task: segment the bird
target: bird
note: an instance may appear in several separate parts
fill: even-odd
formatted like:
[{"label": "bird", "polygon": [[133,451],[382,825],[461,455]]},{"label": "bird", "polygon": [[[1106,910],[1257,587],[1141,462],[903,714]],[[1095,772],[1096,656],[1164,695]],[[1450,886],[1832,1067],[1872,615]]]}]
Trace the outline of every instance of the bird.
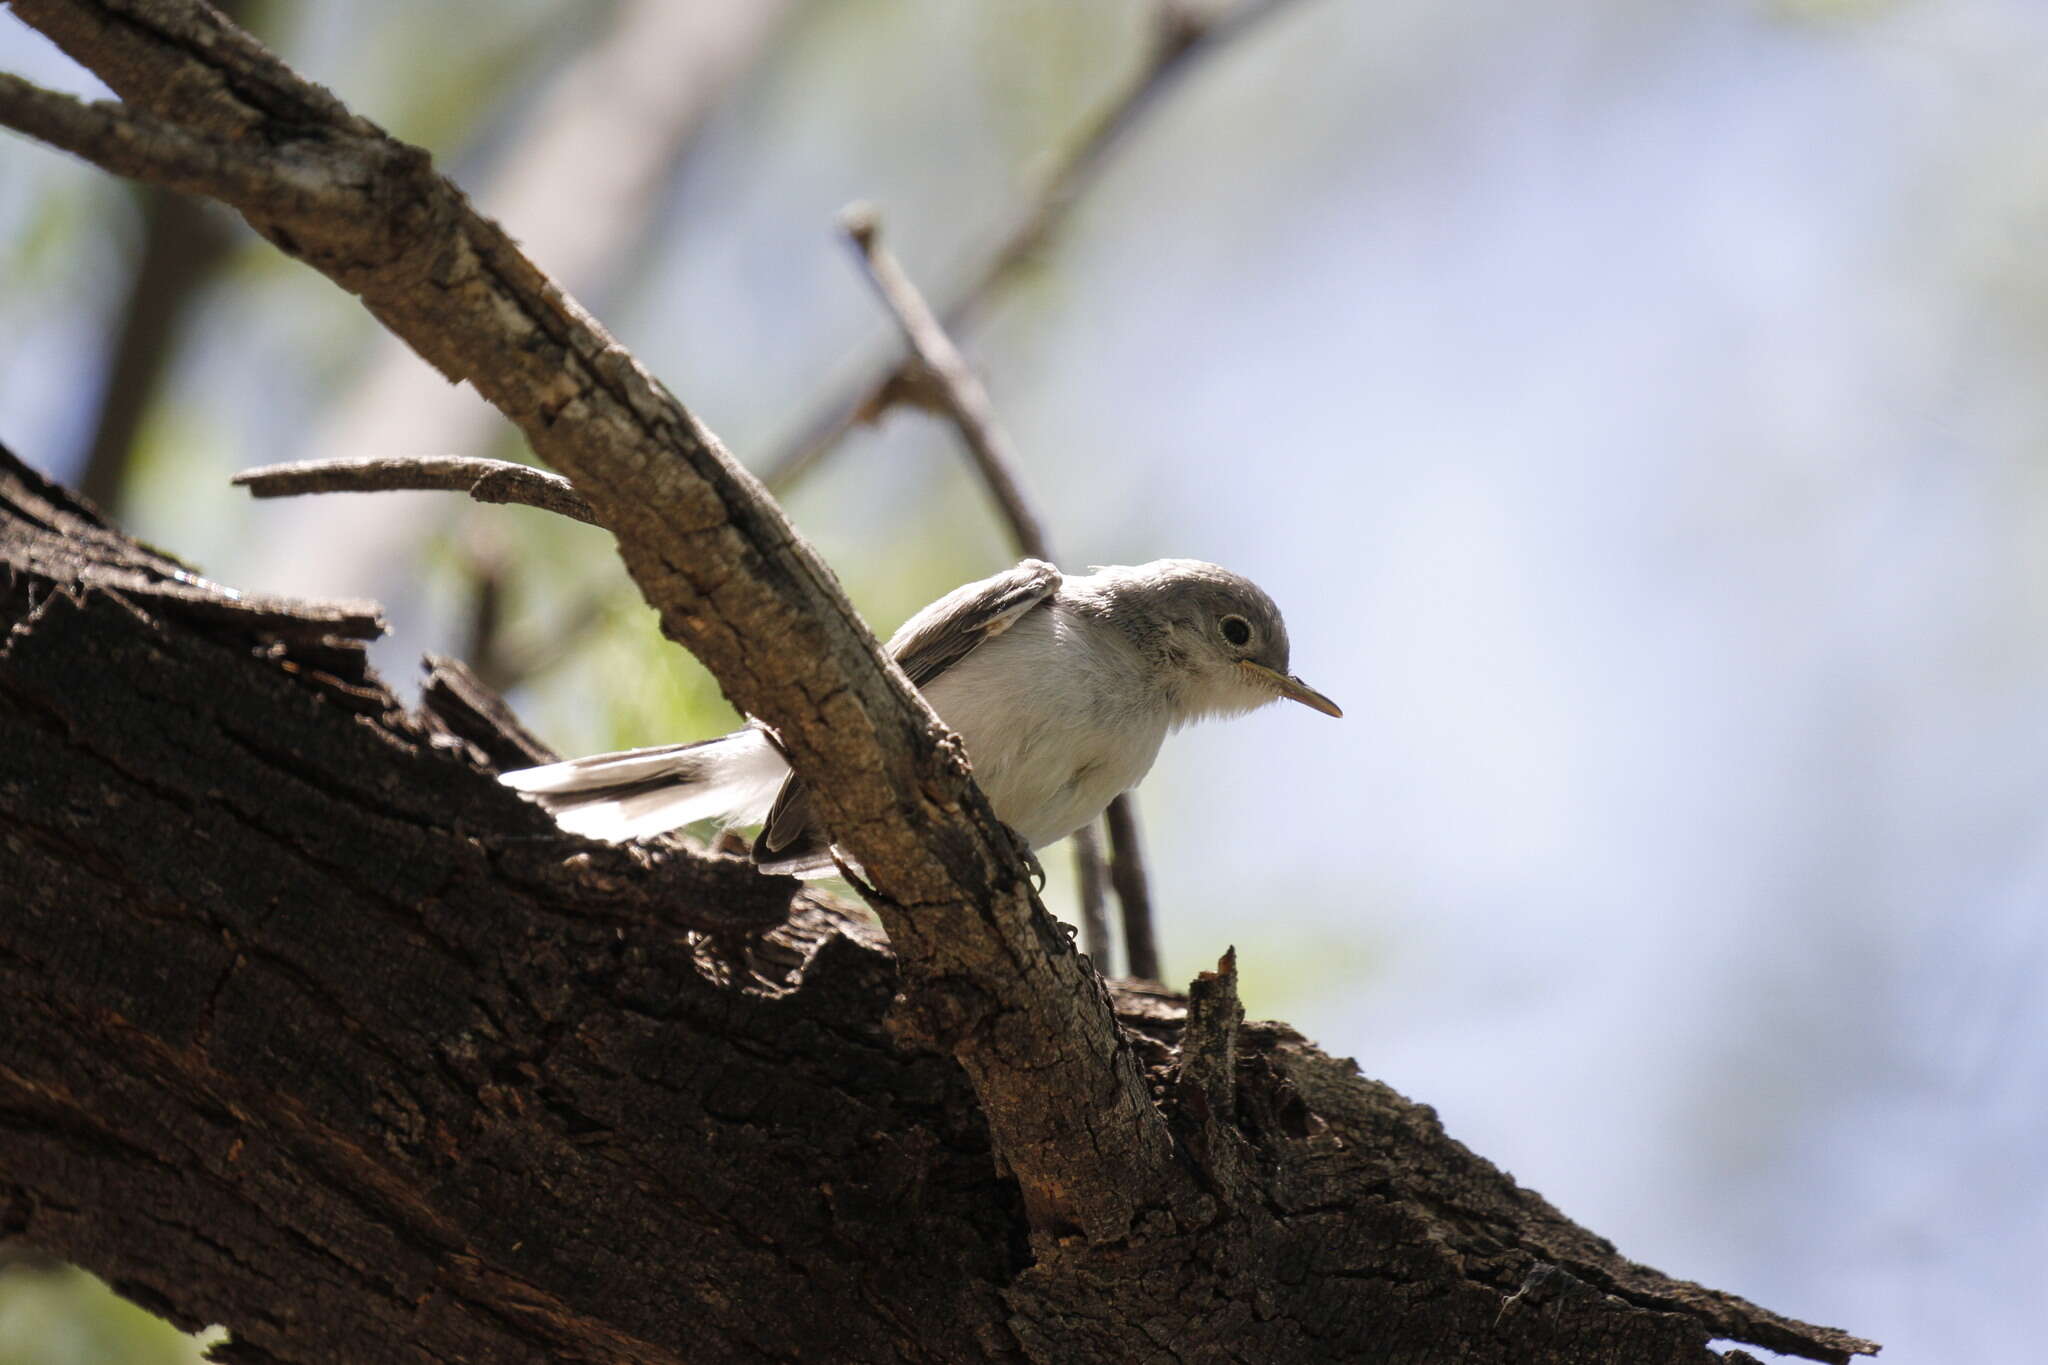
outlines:
[{"label": "bird", "polygon": [[[1339,706],[1292,674],[1285,621],[1270,597],[1249,579],[1214,564],[1192,559],[1162,559],[1135,566],[1095,566],[1086,575],[1063,575],[1052,563],[1028,558],[1001,573],[958,587],[915,614],[891,637],[886,649],[946,725],[959,735],[974,777],[995,813],[1025,849],[1034,852],[1081,829],[1148,773],[1168,733],[1200,720],[1238,715],[1283,698],[1339,718]],[[731,827],[761,823],[750,853],[761,872],[809,877],[832,876],[841,865],[803,783],[758,721],[719,738],[595,755],[502,773],[499,781],[540,805],[567,832],[607,842],[628,842],[715,817]]]}]

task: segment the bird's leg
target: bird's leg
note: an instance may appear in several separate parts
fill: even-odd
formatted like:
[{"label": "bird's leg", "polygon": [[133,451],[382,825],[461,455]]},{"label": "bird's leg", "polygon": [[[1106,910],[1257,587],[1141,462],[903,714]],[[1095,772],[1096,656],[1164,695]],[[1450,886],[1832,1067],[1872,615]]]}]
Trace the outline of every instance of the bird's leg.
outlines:
[{"label": "bird's leg", "polygon": [[1046,874],[1041,862],[1026,840],[1004,822],[1000,827],[1010,839],[1014,850],[1023,862],[1033,882],[1035,893],[1042,893],[1046,883]]}]

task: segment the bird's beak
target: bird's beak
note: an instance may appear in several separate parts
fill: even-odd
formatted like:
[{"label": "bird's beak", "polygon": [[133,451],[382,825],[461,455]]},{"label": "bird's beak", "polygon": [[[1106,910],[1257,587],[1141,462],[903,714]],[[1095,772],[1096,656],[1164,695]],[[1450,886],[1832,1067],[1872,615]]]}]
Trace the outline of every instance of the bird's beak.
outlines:
[{"label": "bird's beak", "polygon": [[1241,661],[1241,666],[1251,671],[1263,681],[1277,690],[1281,696],[1298,702],[1329,716],[1341,718],[1343,714],[1340,707],[1332,700],[1310,687],[1297,677],[1281,673],[1276,670],[1249,660]]}]

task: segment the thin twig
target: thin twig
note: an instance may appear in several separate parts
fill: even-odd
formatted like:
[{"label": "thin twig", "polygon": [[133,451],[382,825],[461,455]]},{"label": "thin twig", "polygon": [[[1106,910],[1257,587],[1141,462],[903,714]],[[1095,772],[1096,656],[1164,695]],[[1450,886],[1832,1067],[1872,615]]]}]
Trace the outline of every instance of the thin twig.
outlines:
[{"label": "thin twig", "polygon": [[[261,499],[311,494],[392,491],[458,491],[482,503],[527,505],[597,526],[590,506],[563,478],[520,463],[473,457],[425,456],[303,461],[244,470],[231,479]],[[603,618],[602,608],[610,593],[593,593],[579,606],[564,614],[561,627],[549,633],[543,646],[508,651],[503,642],[498,569],[477,559],[477,586],[467,658],[496,691],[503,692],[574,653],[584,636]]]},{"label": "thin twig", "polygon": [[270,498],[322,493],[359,493],[385,491],[459,491],[482,503],[526,505],[594,525],[601,525],[587,501],[564,478],[523,464],[484,458],[436,455],[307,461],[259,467],[235,474],[231,482],[248,488],[254,497]]},{"label": "thin twig", "polygon": [[[1154,35],[1144,63],[1125,88],[1096,114],[1016,213],[989,253],[935,312],[945,330],[955,333],[971,329],[991,302],[1039,253],[1082,194],[1098,177],[1116,150],[1202,53],[1217,51],[1291,0],[1241,0],[1212,16],[1171,0],[1158,4]],[[904,362],[891,362],[866,373],[861,381],[836,392],[817,405],[792,439],[764,464],[763,482],[780,495],[834,448],[853,427],[875,419],[907,391]]]},{"label": "thin twig", "polygon": [[1097,824],[1091,822],[1073,833],[1083,948],[1098,971],[1105,977],[1114,975],[1111,957],[1113,946],[1106,911],[1105,862],[1099,840]]},{"label": "thin twig", "polygon": [[1133,803],[1121,797],[1105,811],[1111,846],[1109,875],[1121,906],[1129,975],[1134,978],[1157,981],[1161,979],[1157,947],[1152,924],[1148,878],[1139,852],[1139,835]]},{"label": "thin twig", "polygon": [[[899,325],[921,374],[929,378],[935,405],[952,420],[994,497],[1019,554],[1058,563],[1042,524],[1027,500],[1015,475],[1015,450],[996,418],[987,391],[894,255],[881,242],[878,218],[868,206],[853,206],[841,213],[841,225],[876,291]],[[1132,974],[1156,977],[1157,967],[1149,901],[1129,793],[1120,794],[1112,801],[1110,830],[1116,859],[1126,868],[1121,881],[1112,866],[1108,879],[1117,887],[1130,951],[1142,942],[1149,971],[1140,973],[1132,956]],[[1107,975],[1109,939],[1103,900],[1102,850],[1091,829],[1075,845],[1085,942],[1091,958]],[[1118,810],[1127,836],[1116,838]],[[1134,887],[1135,901],[1124,891]]]},{"label": "thin twig", "polygon": [[872,285],[896,321],[916,361],[935,382],[937,403],[958,429],[1021,554],[1057,563],[1041,521],[1021,490],[1015,471],[1015,448],[996,420],[987,391],[894,255],[880,241],[879,222],[869,205],[852,205],[840,213],[840,227],[854,247]]}]

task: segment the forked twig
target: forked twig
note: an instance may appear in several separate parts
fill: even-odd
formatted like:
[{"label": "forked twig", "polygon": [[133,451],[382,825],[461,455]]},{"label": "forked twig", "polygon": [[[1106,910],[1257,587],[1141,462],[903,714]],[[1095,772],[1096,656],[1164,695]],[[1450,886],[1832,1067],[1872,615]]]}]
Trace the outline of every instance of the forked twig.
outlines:
[{"label": "forked twig", "polygon": [[[997,420],[986,389],[895,256],[881,243],[878,219],[871,208],[859,204],[842,212],[840,222],[870,281],[902,331],[933,405],[952,421],[996,501],[1019,554],[1057,562],[1042,523],[1024,495],[1015,471],[1015,449]],[[1109,807],[1109,829],[1114,860],[1108,867],[1108,881],[1116,888],[1122,913],[1130,975],[1158,979],[1158,965],[1148,892],[1129,794],[1118,795]],[[1091,828],[1075,844],[1085,944],[1091,958],[1107,975],[1109,944],[1102,892],[1104,880],[1101,848]]]},{"label": "forked twig", "polygon": [[[1100,175],[1115,151],[1202,54],[1217,51],[1287,5],[1291,0],[1238,0],[1213,14],[1183,0],[1160,0],[1156,7],[1153,38],[1144,63],[1123,90],[1094,116],[1031,196],[1021,204],[995,246],[934,313],[947,332],[960,332],[976,324],[986,306],[1034,259],[1081,195]],[[763,465],[762,479],[779,495],[834,449],[853,427],[876,419],[906,392],[906,362],[897,361],[871,370],[858,382],[833,393],[817,405],[789,443]]]},{"label": "forked twig", "polygon": [[841,211],[840,227],[855,250],[870,282],[900,328],[916,364],[930,381],[931,397],[956,426],[1022,555],[1057,562],[1041,521],[1023,493],[1015,471],[1015,448],[996,420],[987,391],[896,257],[880,241],[879,222],[871,207],[859,203]]}]

